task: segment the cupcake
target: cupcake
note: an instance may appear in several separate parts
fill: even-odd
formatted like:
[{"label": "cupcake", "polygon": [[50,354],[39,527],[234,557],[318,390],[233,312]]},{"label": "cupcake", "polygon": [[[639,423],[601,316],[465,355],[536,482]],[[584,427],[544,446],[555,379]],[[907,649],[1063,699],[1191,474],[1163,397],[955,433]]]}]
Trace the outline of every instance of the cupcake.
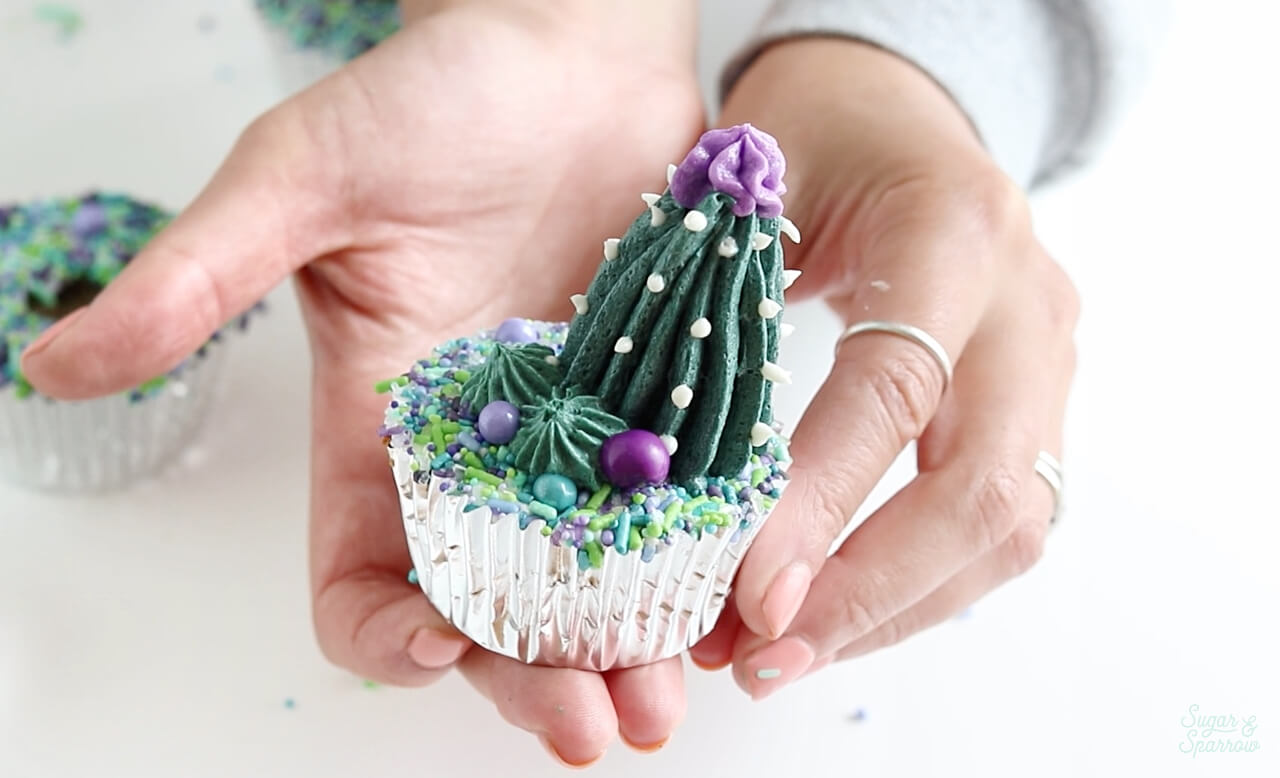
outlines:
[{"label": "cupcake", "polygon": [[364,53],[398,30],[400,26],[400,15],[397,0],[254,0],[259,12],[271,28],[270,33],[278,70],[285,89],[291,93],[307,86],[332,72],[343,63]]},{"label": "cupcake", "polygon": [[119,194],[91,193],[78,198],[47,200],[0,208],[0,477],[17,485],[63,492],[114,489],[157,469],[189,441],[209,401],[223,352],[214,339],[169,373],[116,396],[77,402],[60,402],[38,395],[20,371],[22,351],[56,321],[88,303],[171,218],[166,211]]},{"label": "cupcake", "polygon": [[604,258],[587,292],[571,297],[575,315],[569,323],[507,319],[494,329],[451,341],[377,388],[391,396],[379,434],[387,446],[416,579],[434,606],[462,632],[486,649],[529,663],[602,670],[650,663],[680,653],[713,629],[740,561],[786,487],[789,454],[772,412],[772,386],[791,380],[778,362],[783,292],[798,273],[784,269],[780,234],[798,240],[798,231],[782,214],[784,160],[773,137],[748,125],[707,132],[679,166],[669,167],[667,193],[642,195],[646,208],[623,237],[604,240]]}]

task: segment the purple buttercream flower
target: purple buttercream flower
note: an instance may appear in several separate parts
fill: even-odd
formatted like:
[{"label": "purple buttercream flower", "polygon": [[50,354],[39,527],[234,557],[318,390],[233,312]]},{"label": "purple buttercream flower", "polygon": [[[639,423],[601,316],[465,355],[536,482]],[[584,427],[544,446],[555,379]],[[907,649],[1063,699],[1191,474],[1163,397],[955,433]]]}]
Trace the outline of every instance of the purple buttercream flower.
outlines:
[{"label": "purple buttercream flower", "polygon": [[694,208],[712,190],[734,197],[733,214],[743,218],[754,211],[764,218],[775,218],[782,213],[781,195],[787,191],[782,179],[785,169],[785,160],[774,137],[747,124],[722,129],[716,129],[705,132],[671,177],[671,193],[676,202],[686,208]]}]

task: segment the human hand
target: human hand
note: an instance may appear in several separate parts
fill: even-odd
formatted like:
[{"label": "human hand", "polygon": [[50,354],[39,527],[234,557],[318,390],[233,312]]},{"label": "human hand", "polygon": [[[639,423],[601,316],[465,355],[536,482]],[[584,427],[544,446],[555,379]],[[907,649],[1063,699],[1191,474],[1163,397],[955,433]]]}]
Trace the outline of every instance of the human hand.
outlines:
[{"label": "human hand", "polygon": [[[691,653],[701,665],[715,667],[732,662],[738,683],[757,699],[825,664],[886,646],[945,619],[1037,561],[1053,509],[1053,493],[1032,471],[1040,449],[1057,454],[1074,357],[1072,338],[1078,303],[1073,286],[1034,238],[1024,198],[990,160],[959,108],[926,75],[890,53],[858,42],[814,38],[782,43],[766,50],[734,86],[721,123],[752,122],[776,136],[789,157],[787,213],[805,233],[805,241],[788,252],[788,266],[805,271],[793,292],[824,297],[846,321],[887,320],[916,325],[936,337],[955,361],[954,381],[944,394],[944,372],[924,348],[904,338],[868,332],[843,342],[831,373],[793,435],[792,484],[745,559],[733,590],[736,609]],[[919,476],[870,517],[828,558],[830,547],[898,453],[916,438]]]},{"label": "human hand", "polygon": [[600,257],[602,237],[620,233],[642,206],[639,192],[661,187],[666,164],[678,160],[702,129],[701,103],[692,71],[693,9],[680,0],[603,7],[589,0],[423,3],[396,37],[253,122],[200,197],[96,301],[27,350],[23,369],[43,392],[68,399],[114,392],[165,371],[197,348],[218,325],[245,309],[290,273],[294,273],[314,357],[311,568],[315,626],[321,648],[332,661],[366,677],[388,683],[418,686],[435,680],[455,662],[510,722],[545,737],[564,760],[581,764],[597,758],[617,732],[634,744],[664,742],[684,712],[680,660],[605,674],[531,667],[480,650],[449,628],[405,574],[410,564],[385,455],[374,434],[385,403],[371,389],[376,381],[402,371],[439,341],[493,324],[511,315],[565,319],[569,294],[584,287]]}]

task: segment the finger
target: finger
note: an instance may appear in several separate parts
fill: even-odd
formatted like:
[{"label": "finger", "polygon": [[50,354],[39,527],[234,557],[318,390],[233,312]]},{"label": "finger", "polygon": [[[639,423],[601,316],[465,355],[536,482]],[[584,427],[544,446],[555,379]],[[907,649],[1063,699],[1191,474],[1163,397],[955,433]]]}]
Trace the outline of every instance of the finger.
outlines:
[{"label": "finger", "polygon": [[975,338],[959,370],[946,407],[921,441],[920,475],[863,523],[826,564],[788,636],[770,645],[753,636],[740,641],[735,653],[736,676],[750,694],[759,697],[799,676],[814,659],[832,655],[927,596],[974,560],[1003,543],[1014,531],[1046,425],[1060,379],[1059,367],[1070,348],[1069,336],[1059,336],[1042,326],[1007,327],[1006,320],[986,327]]},{"label": "finger", "polygon": [[69,325],[50,331],[24,352],[22,369],[36,387],[50,396],[73,400],[120,391],[166,372],[194,352],[225,322],[249,308],[287,275],[310,258],[337,247],[337,172],[332,161],[319,154],[293,103],[287,103],[255,122],[243,135],[203,193],[163,231]]},{"label": "finger", "polygon": [[[794,461],[787,493],[750,550],[736,581],[735,595],[743,623],[755,634],[774,638],[783,633],[799,608],[813,578],[823,566],[830,546],[902,449],[921,434],[936,411],[945,381],[943,369],[924,347],[906,338],[872,331],[848,339],[840,346],[833,369],[796,429],[790,446]],[[988,240],[973,234],[973,225],[948,211],[922,206],[909,217],[895,219],[865,247],[863,283],[843,305],[848,320],[886,320],[919,326],[936,338],[954,359],[962,352],[988,302],[986,288],[992,262],[974,258],[987,250]]]},{"label": "finger", "polygon": [[312,463],[310,549],[314,624],[321,649],[331,661],[366,677],[397,685],[421,685],[435,679],[473,644],[445,623],[417,585],[410,584],[406,577],[412,562],[400,524],[398,498],[389,485],[386,455],[369,429],[369,419],[379,419],[385,400],[372,391],[376,369],[321,360],[316,363],[312,437],[317,442]]},{"label": "finger", "polygon": [[730,597],[725,609],[712,631],[691,648],[689,653],[694,664],[704,670],[715,671],[727,666],[732,660],[733,648],[738,636],[741,625],[733,599]]},{"label": "finger", "polygon": [[619,724],[619,736],[633,749],[644,752],[656,751],[665,745],[687,712],[682,661],[675,657],[654,664],[606,672],[604,678],[612,698]]},{"label": "finger", "polygon": [[1047,485],[1031,489],[1016,529],[1000,546],[984,555],[923,599],[874,629],[871,633],[840,649],[835,656],[836,661],[857,657],[902,641],[915,634],[952,618],[1002,584],[1026,572],[1038,561],[1043,551],[1053,507],[1052,493]]},{"label": "finger", "polygon": [[618,731],[618,720],[605,680],[600,674],[572,669],[526,665],[482,649],[468,652],[458,665],[461,672],[474,687],[494,703],[501,716],[512,725],[538,735],[556,758],[572,767],[583,767],[600,759]]}]

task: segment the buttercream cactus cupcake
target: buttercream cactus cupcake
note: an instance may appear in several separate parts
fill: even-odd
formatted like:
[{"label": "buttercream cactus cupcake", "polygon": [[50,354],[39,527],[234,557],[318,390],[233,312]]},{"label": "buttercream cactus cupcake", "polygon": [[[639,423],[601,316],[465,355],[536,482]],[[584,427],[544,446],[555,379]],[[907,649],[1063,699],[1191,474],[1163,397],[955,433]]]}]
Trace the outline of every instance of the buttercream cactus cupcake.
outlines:
[{"label": "buttercream cactus cupcake", "polygon": [[271,28],[271,40],[275,50],[277,65],[286,89],[292,91],[302,88],[330,73],[342,64],[368,51],[400,28],[400,12],[397,0],[254,0],[257,8]]},{"label": "buttercream cactus cupcake", "polygon": [[604,240],[604,258],[587,292],[570,298],[576,314],[568,324],[508,319],[495,329],[448,342],[379,389],[391,395],[381,434],[390,454],[416,578],[435,607],[463,633],[487,649],[527,662],[599,670],[650,663],[683,652],[711,630],[723,608],[739,562],[786,487],[789,455],[772,413],[772,386],[791,380],[778,361],[784,290],[798,273],[784,269],[780,234],[799,241],[798,231],[782,214],[784,160],[773,137],[748,125],[707,132],[679,166],[669,168],[667,193],[642,195],[646,208],[623,237]]},{"label": "buttercream cactus cupcake", "polygon": [[170,221],[170,215],[161,209],[118,194],[92,193],[77,198],[46,200],[0,209],[0,477],[22,486],[63,491],[96,490],[119,487],[158,468],[189,441],[208,402],[221,357],[220,334],[167,375],[159,376],[128,392],[115,396],[79,402],[60,402],[38,395],[23,375],[20,362],[23,351],[54,323],[85,305],[118,274],[151,237]]}]

